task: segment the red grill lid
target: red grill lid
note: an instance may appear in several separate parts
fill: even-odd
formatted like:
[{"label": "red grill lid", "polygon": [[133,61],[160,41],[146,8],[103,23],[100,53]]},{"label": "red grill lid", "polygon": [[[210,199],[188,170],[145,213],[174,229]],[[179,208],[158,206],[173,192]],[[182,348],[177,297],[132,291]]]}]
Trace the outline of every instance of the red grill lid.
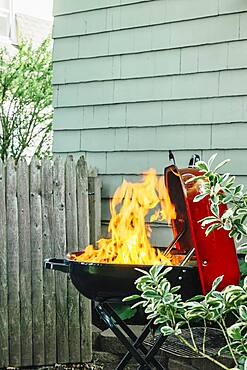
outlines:
[{"label": "red grill lid", "polygon": [[[224,274],[224,278],[219,287],[221,289],[230,284],[238,284],[240,276],[239,269],[234,240],[228,236],[228,232],[222,229],[212,231],[207,237],[199,222],[203,218],[212,215],[210,208],[210,201],[208,197],[199,202],[194,202],[194,197],[202,191],[203,182],[199,183],[192,182],[186,183],[189,178],[200,174],[198,170],[194,168],[190,168],[178,169],[174,164],[165,169],[164,175],[165,179],[165,184],[168,190],[171,201],[175,206],[177,215],[177,219],[172,221],[172,227],[175,238],[181,231],[183,227],[185,230],[183,235],[176,244],[176,248],[185,253],[194,248],[197,260],[202,287],[204,294],[209,291],[215,278]],[[228,207],[222,204],[220,211],[223,213]]]}]

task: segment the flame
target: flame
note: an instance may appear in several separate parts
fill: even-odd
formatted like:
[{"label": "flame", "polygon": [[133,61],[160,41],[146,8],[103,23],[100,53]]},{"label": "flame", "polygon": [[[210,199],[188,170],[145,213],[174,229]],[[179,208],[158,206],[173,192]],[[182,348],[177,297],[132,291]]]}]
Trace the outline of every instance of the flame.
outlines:
[{"label": "flame", "polygon": [[122,184],[116,191],[110,204],[111,219],[109,225],[108,230],[111,235],[110,239],[100,239],[97,243],[99,248],[97,249],[90,245],[79,255],[70,255],[70,258],[85,262],[124,264],[138,264],[142,265],[165,264],[171,264],[172,255],[165,256],[159,249],[150,246],[151,227],[145,221],[148,216],[150,222],[166,220],[169,224],[176,216],[175,207],[171,202],[162,177],[158,178],[154,169],[151,169],[144,174],[143,181],[139,183],[132,183],[124,180]]}]

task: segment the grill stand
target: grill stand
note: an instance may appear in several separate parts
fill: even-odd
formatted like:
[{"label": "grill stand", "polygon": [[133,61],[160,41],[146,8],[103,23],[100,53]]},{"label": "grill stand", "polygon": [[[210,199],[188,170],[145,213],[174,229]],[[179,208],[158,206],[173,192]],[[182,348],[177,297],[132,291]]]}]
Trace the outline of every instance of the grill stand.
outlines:
[{"label": "grill stand", "polygon": [[162,335],[159,336],[155,343],[150,350],[145,347],[143,343],[147,337],[150,333],[153,324],[153,320],[149,321],[138,338],[134,333],[111,307],[110,303],[106,301],[102,303],[97,303],[96,309],[102,319],[126,348],[128,351],[118,365],[115,370],[123,370],[130,361],[133,356],[139,364],[139,370],[152,370],[151,364],[158,370],[168,370],[158,361],[154,357],[166,339],[166,337]]},{"label": "grill stand", "polygon": [[[154,358],[158,351],[165,341],[167,337],[162,334],[158,336],[158,337],[151,349],[149,351],[143,344],[153,327],[154,320],[150,320],[147,324],[139,337],[138,338],[135,334],[112,308],[109,301],[107,300],[96,304],[96,310],[102,319],[126,348],[128,351],[118,365],[115,370],[123,370],[133,356],[139,364],[139,370],[152,370],[151,364],[158,370],[168,370],[159,361]],[[193,247],[187,254],[179,266],[183,267],[190,260],[195,251]],[[186,229],[185,223],[183,228],[177,237],[173,241],[168,248],[169,252],[174,245],[181,237],[184,233]]]},{"label": "grill stand", "polygon": [[[135,334],[112,308],[111,303],[117,301],[121,303],[123,299],[116,296],[110,298],[106,298],[102,301],[95,300],[97,312],[108,327],[112,331],[125,347],[128,351],[118,365],[115,370],[123,370],[133,356],[139,365],[138,369],[143,370],[151,370],[154,368],[157,370],[168,370],[158,360],[154,358],[167,338],[161,333],[156,340],[151,344],[151,348],[149,350],[144,346],[144,342],[153,329],[154,319],[148,322],[140,336],[138,338]],[[49,269],[53,269],[61,271],[65,273],[70,273],[70,266],[67,261],[59,259],[49,259],[45,261],[45,267]],[[188,227],[187,222],[180,220],[182,223],[182,228],[180,231],[167,248],[165,254],[169,253],[175,245],[185,233]],[[195,251],[194,247],[187,251],[187,253],[179,266],[182,267],[186,265],[193,255]],[[145,342],[145,344],[150,346],[149,342]],[[167,266],[163,266],[162,270]]]},{"label": "grill stand", "polygon": [[[152,332],[153,326],[153,320],[150,320],[145,327],[138,338],[133,332],[118,315],[112,308],[109,302],[105,302],[97,304],[96,309],[101,317],[107,325],[126,348],[128,351],[114,370],[124,370],[133,356],[139,365],[138,370],[149,370],[153,369],[160,370],[167,370],[167,360],[165,366],[153,357],[161,350],[169,355],[183,358],[194,359],[200,359],[204,357],[197,352],[185,347],[179,340],[174,337],[166,337],[162,334],[160,334],[155,337],[148,335]],[[217,356],[219,350],[227,344],[225,339],[220,329],[215,327],[208,327],[206,341],[207,349],[207,353],[213,357]],[[202,348],[203,344],[202,339],[205,335],[205,331],[204,327],[194,327],[191,329],[182,329],[184,337],[190,342],[191,340],[191,330],[193,331],[194,339],[198,348]],[[233,361],[230,366],[234,366]]]}]

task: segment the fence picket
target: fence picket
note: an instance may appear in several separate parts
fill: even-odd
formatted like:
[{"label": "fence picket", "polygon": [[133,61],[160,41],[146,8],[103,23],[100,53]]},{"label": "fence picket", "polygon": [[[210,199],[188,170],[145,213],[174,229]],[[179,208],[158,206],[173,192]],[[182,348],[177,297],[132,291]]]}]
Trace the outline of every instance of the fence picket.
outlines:
[{"label": "fence picket", "polygon": [[41,204],[41,171],[40,160],[33,158],[30,165],[30,208],[31,230],[31,245],[32,267],[32,295],[33,329],[33,360],[35,365],[40,365],[44,364],[44,321],[43,298],[43,263],[42,240],[42,227]]},{"label": "fence picket", "polygon": [[[61,158],[55,158],[53,178],[54,184],[54,235],[55,255],[58,257],[63,257],[66,253],[66,245],[65,204],[64,163]],[[58,273],[55,275],[56,287],[56,322],[57,332],[56,336],[57,340],[57,362],[66,362],[69,357],[68,340],[68,320],[67,297],[67,276],[62,273]]]},{"label": "fence picket", "polygon": [[84,157],[80,157],[77,163],[76,173],[77,175],[77,193],[78,215],[78,239],[79,249],[84,249],[89,243],[90,238],[89,225],[89,220],[88,216],[89,212],[88,191],[88,174],[87,165]]},{"label": "fence picket", "polygon": [[90,244],[96,245],[96,243],[99,239],[101,235],[101,180],[97,175],[97,171],[96,169],[92,169],[89,173],[88,181],[89,191],[89,209],[90,231]]},{"label": "fence picket", "polygon": [[[77,213],[76,186],[76,169],[74,160],[72,156],[68,156],[65,165],[65,190],[66,224],[67,248],[67,252],[69,252],[78,250],[78,236]],[[69,350],[70,362],[75,363],[80,361],[80,325],[79,302],[79,293],[72,284],[70,280],[68,280],[68,316],[69,324],[68,328],[69,342]]]},{"label": "fence picket", "polygon": [[18,224],[18,218],[17,199],[16,194],[17,190],[16,177],[16,170],[14,160],[10,159],[7,164],[6,181],[6,186],[7,192],[6,201],[7,215],[6,219],[7,237],[7,262],[8,284],[8,314],[9,336],[9,361],[11,366],[16,366],[21,364],[20,328],[20,313],[19,290],[19,247]]},{"label": "fence picket", "polygon": [[[53,162],[47,158],[42,160],[41,173],[41,189],[42,211],[43,246],[43,259],[55,257],[54,250],[54,241],[53,234],[54,230],[53,225],[53,216],[54,212],[53,201]],[[51,364],[56,363],[56,307],[55,284],[55,272],[50,273],[44,272],[43,278],[44,296],[44,317],[45,339],[45,364]]]},{"label": "fence picket", "polygon": [[0,367],[6,367],[9,365],[8,354],[9,350],[8,345],[8,298],[7,291],[8,287],[7,282],[7,260],[6,237],[6,217],[5,182],[5,168],[0,158],[0,199],[1,203],[0,218],[0,273],[0,322],[0,360]]},{"label": "fence picket", "polygon": [[[78,218],[78,243],[80,249],[84,249],[89,243],[90,236],[89,227],[89,221],[88,186],[88,176],[87,165],[83,156],[77,161],[77,196]],[[92,354],[91,350],[92,346],[91,329],[91,302],[80,294],[80,314],[81,336],[81,360],[86,362],[91,360]]]},{"label": "fence picket", "polygon": [[19,274],[20,284],[20,310],[21,326],[20,330],[21,352],[21,362],[22,366],[28,366],[32,361],[32,323],[31,284],[31,256],[30,233],[30,216],[29,193],[29,169],[24,157],[18,162],[17,169],[17,190],[19,233],[19,248],[21,252],[19,255],[19,266],[20,270]]}]

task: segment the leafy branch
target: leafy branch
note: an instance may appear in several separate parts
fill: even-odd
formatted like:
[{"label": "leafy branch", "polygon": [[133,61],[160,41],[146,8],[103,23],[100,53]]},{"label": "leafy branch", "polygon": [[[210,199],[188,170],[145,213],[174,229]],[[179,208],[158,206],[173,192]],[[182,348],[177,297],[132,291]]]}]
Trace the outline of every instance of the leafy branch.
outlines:
[{"label": "leafy branch", "polygon": [[[219,350],[218,355],[226,354],[232,358],[235,365],[234,369],[247,370],[247,277],[244,278],[242,286],[229,285],[221,291],[216,290],[222,280],[223,276],[217,278],[214,282],[211,290],[205,296],[200,295],[183,302],[181,296],[178,292],[181,287],[172,287],[166,276],[172,268],[168,268],[162,273],[163,266],[153,266],[149,272],[139,270],[143,275],[136,282],[136,287],[142,294],[128,297],[124,301],[136,301],[133,307],[140,305],[144,307],[149,319],[153,319],[154,323],[165,336],[175,335],[182,343],[201,356],[213,362],[223,369],[228,370],[228,367],[208,354],[206,346],[206,335],[208,325],[212,323],[220,329],[225,339],[225,346]],[[247,235],[247,194],[244,190],[244,185],[235,185],[235,177],[227,173],[221,174],[217,173],[229,160],[224,161],[212,168],[216,155],[215,153],[208,162],[200,161],[196,163],[196,167],[200,170],[201,174],[186,181],[192,182],[192,186],[196,186],[199,193],[194,199],[194,203],[210,199],[212,215],[199,220],[207,235],[214,230],[223,229],[229,232],[229,236],[235,238],[238,243]],[[203,324],[203,335],[202,346],[198,348],[191,325],[199,319]],[[187,340],[183,333],[184,328],[188,329],[192,341]],[[239,250],[247,254],[247,243],[242,243]],[[233,323],[229,324],[229,314],[233,319]],[[221,205],[228,205],[227,210]]]},{"label": "leafy branch", "polygon": [[50,153],[51,147],[51,133],[52,111],[51,107],[52,99],[52,86],[51,82],[52,66],[52,62],[49,37],[35,50],[31,44],[23,40],[20,44],[17,52],[11,56],[5,48],[0,48],[0,157],[4,161],[10,156],[14,157],[16,163],[21,156],[27,155],[31,148],[35,155],[40,155]]},{"label": "leafy branch", "polygon": [[[131,307],[143,306],[147,315],[148,319],[153,319],[154,323],[165,336],[174,335],[186,346],[202,357],[209,360],[223,369],[230,370],[227,366],[207,353],[206,342],[207,324],[212,323],[220,329],[225,339],[226,345],[219,350],[219,355],[226,354],[232,358],[235,364],[235,369],[245,370],[247,365],[247,309],[246,305],[247,295],[247,277],[244,281],[243,287],[230,285],[220,292],[216,290],[222,280],[222,276],[215,279],[211,290],[206,296],[200,295],[184,302],[182,301],[181,296],[178,292],[180,288],[179,286],[172,287],[166,276],[172,268],[167,268],[161,273],[163,266],[158,265],[151,268],[149,272],[139,270],[143,275],[135,281],[137,289],[142,293],[125,298],[124,301],[130,301],[134,300],[137,302]],[[198,318],[203,321],[204,329],[203,342],[201,347],[197,346],[192,327],[193,323],[198,321]],[[235,318],[234,325],[227,325],[229,313]],[[191,342],[186,338],[183,333],[184,328],[188,328],[191,338]]]},{"label": "leafy branch", "polygon": [[[237,242],[241,242],[243,237],[247,237],[247,192],[244,191],[244,185],[241,184],[237,185],[235,183],[235,176],[230,176],[230,173],[219,174],[217,171],[231,160],[227,159],[220,163],[214,169],[212,166],[217,154],[215,154],[207,161],[209,162],[199,161],[195,164],[202,174],[199,176],[193,177],[187,181],[190,182],[196,182],[200,192],[194,199],[194,202],[198,202],[202,200],[206,197],[210,197],[212,215],[204,218],[200,220],[202,228],[205,228],[206,236],[213,230],[222,228],[229,232],[229,236],[235,238]],[[238,248],[239,251],[247,253],[247,243],[242,243]],[[229,204],[228,209],[221,213],[220,208],[220,204]]]}]

